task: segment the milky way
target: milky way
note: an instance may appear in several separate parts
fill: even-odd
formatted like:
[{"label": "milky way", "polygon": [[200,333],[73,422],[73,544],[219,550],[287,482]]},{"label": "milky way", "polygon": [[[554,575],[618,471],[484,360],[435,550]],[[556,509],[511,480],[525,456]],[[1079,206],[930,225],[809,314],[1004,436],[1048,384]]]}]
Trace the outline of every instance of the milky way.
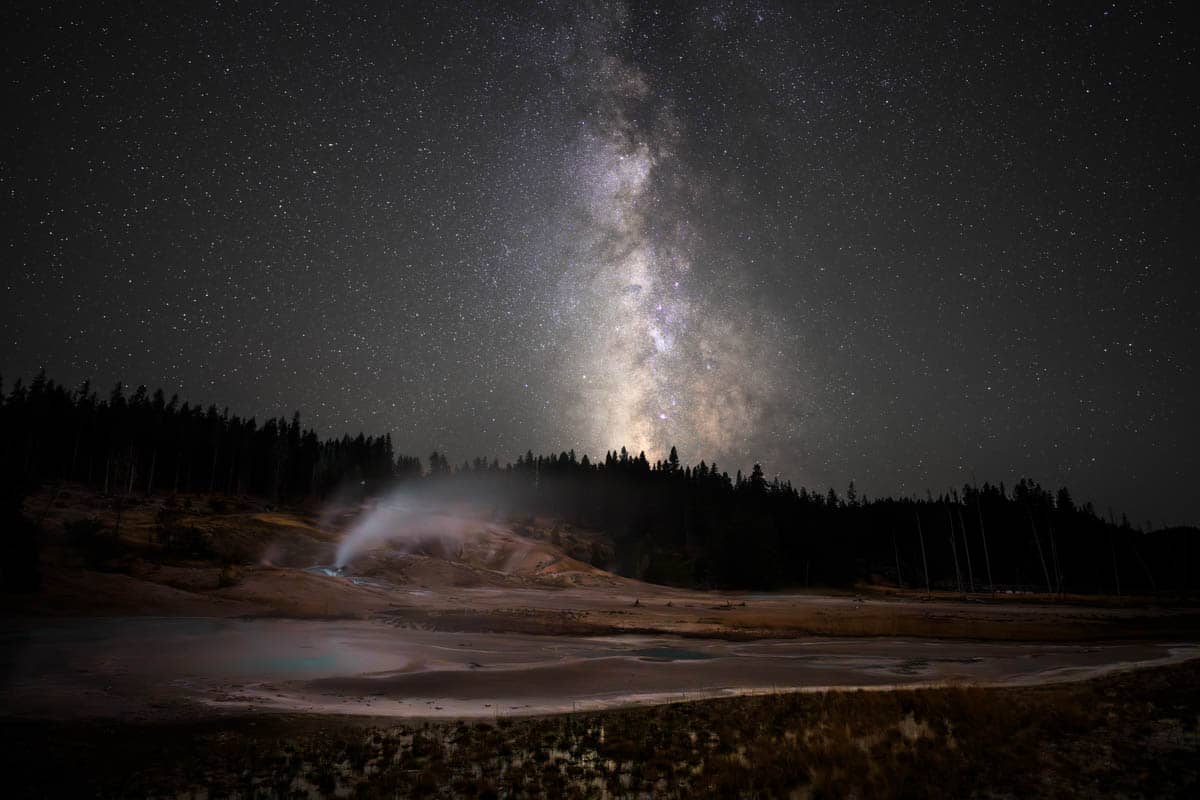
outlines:
[{"label": "milky way", "polygon": [[583,114],[566,165],[574,212],[561,289],[565,305],[583,311],[588,324],[576,328],[563,352],[561,393],[571,409],[570,426],[588,452],[606,451],[624,446],[660,459],[674,443],[712,459],[735,456],[759,422],[751,387],[760,386],[764,366],[749,359],[743,332],[731,328],[729,316],[745,306],[745,298],[726,290],[717,303],[707,302],[692,265],[703,245],[687,218],[687,201],[704,177],[678,170],[674,150],[686,144],[687,133],[669,102],[656,93],[643,72],[617,54],[629,19],[620,6],[594,10],[584,25],[579,23],[571,65]]},{"label": "milky way", "polygon": [[658,460],[675,444],[684,462],[715,461],[732,473],[753,464],[812,489],[905,495],[1027,476],[1153,523],[1200,521],[1199,469],[1200,295],[1197,261],[1197,30],[1178,3],[1095,5],[926,4],[893,10],[870,2],[366,2],[136,6],[98,2],[21,4],[3,11],[5,135],[0,171],[3,277],[0,299],[0,373],[5,387],[44,368],[55,381],[144,384],[260,419],[294,411],[326,434],[389,431],[401,453],[513,459],[527,451],[602,454],[622,446]]}]

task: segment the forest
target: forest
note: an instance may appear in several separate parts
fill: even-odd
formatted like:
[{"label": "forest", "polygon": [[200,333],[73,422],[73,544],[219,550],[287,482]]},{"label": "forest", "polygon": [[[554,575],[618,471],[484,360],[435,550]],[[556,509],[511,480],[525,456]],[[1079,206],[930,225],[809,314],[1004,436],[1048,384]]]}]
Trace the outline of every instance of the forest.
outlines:
[{"label": "forest", "polygon": [[952,487],[920,497],[864,498],[854,487],[816,491],[764,476],[761,466],[731,476],[714,464],[683,465],[674,447],[666,460],[652,462],[623,448],[594,461],[573,451],[535,456],[530,450],[509,464],[478,458],[455,465],[437,451],[426,460],[394,453],[390,435],[326,438],[302,426],[299,414],[259,421],[152,392],[118,384],[103,396],[86,383],[74,390],[39,374],[30,384],[0,385],[0,440],[3,450],[3,564],[8,588],[31,571],[19,566],[37,557],[37,528],[22,511],[23,498],[40,486],[74,482],[113,498],[183,493],[250,496],[281,504],[318,504],[334,496],[372,497],[400,485],[447,502],[483,503],[512,521],[549,518],[603,535],[611,546],[593,548],[592,563],[649,582],[683,586],[766,589],[849,585],[865,582],[961,592],[1032,591],[1051,593],[1182,593],[1196,590],[1197,528],[1149,529],[1076,501],[1065,486],[1050,491],[1033,480]]}]

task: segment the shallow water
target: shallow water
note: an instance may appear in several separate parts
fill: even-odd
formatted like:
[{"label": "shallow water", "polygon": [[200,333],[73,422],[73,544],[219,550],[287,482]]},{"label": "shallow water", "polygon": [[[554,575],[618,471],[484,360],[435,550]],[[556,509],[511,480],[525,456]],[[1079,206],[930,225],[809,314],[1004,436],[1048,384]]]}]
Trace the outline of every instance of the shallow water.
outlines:
[{"label": "shallow water", "polygon": [[952,682],[1023,684],[1087,677],[1118,667],[1165,662],[1197,655],[1195,646],[1152,643],[1053,645],[900,639],[781,639],[744,642],[664,636],[584,637],[423,631],[366,621],[322,621],[277,619],[117,618],[0,626],[0,706],[12,715],[156,717],[171,713],[254,708],[413,716],[484,716],[537,713],[740,693],[844,686],[879,687]]},{"label": "shallow water", "polygon": [[716,657],[711,654],[698,651],[674,647],[651,647],[631,651],[630,654],[644,659],[656,661],[673,661],[706,660]]}]

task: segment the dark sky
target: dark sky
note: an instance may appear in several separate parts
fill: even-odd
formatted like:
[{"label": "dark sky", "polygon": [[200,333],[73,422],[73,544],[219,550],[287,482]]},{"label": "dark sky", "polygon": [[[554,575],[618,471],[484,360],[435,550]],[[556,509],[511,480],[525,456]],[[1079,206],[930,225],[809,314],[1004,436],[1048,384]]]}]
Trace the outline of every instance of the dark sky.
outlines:
[{"label": "dark sky", "polygon": [[1197,347],[1200,343],[1197,38],[1185,4],[911,4],[897,13],[874,3],[702,3],[685,9],[611,3],[279,3],[39,3],[5,4],[4,26],[3,265],[0,364],[6,383],[44,367],[55,380],[145,383],[249,416],[300,412],[325,433],[392,431],[399,451],[511,459],[524,450],[600,453],[623,444],[657,458],[674,442],[685,461],[714,460],[731,472],[756,460],[797,484],[900,495],[1026,475],[1154,523],[1200,522]]}]

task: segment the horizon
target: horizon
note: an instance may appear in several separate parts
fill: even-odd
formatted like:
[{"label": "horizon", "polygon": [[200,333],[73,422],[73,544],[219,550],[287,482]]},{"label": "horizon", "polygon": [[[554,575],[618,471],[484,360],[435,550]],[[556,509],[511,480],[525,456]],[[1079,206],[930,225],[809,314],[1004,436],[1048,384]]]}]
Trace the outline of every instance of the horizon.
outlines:
[{"label": "horizon", "polygon": [[[999,488],[1004,493],[1023,480],[1052,492],[1061,489],[1076,490],[1064,483],[1044,482],[1037,475],[1015,474],[1002,478],[987,476],[980,482],[972,470],[969,482],[943,485],[935,489],[932,485],[906,492],[870,491],[851,476],[839,484],[820,485],[798,482],[758,461],[731,467],[703,456],[694,460],[679,454],[677,446],[669,445],[666,453],[654,454],[621,445],[607,449],[603,454],[577,451],[574,447],[535,450],[529,447],[513,456],[496,453],[487,455],[477,453],[454,457],[435,447],[418,450],[396,448],[392,432],[348,429],[339,434],[329,434],[309,422],[299,409],[292,409],[290,413],[248,415],[223,404],[194,402],[179,394],[158,387],[115,380],[105,393],[101,391],[102,384],[86,379],[72,388],[40,370],[39,375],[53,385],[62,387],[77,397],[85,382],[99,402],[107,403],[112,390],[119,385],[125,398],[143,389],[151,399],[160,391],[168,403],[173,400],[196,409],[216,408],[230,417],[262,424],[269,420],[281,420],[289,424],[294,416],[299,418],[302,429],[315,433],[321,442],[363,436],[370,438],[390,437],[397,465],[408,459],[415,459],[421,468],[420,477],[432,476],[431,454],[440,456],[452,473],[466,467],[473,469],[480,459],[489,466],[497,462],[502,469],[511,469],[530,453],[538,459],[573,455],[579,463],[587,458],[592,466],[603,466],[609,456],[625,452],[632,461],[644,456],[650,468],[666,463],[671,452],[675,452],[682,467],[693,470],[703,464],[710,468],[718,466],[723,477],[749,476],[753,467],[761,467],[768,481],[777,480],[798,492],[808,491],[810,495],[823,495],[833,490],[844,503],[846,489],[852,485],[862,501],[924,501],[923,494],[934,499],[957,492],[966,486]],[[1077,507],[1092,506],[1102,520],[1122,518],[1134,529],[1144,531],[1166,530],[1181,527],[1200,527],[1193,522],[1131,516],[1126,508],[1097,502],[1096,498],[1072,493]],[[7,398],[18,383],[28,390],[30,382],[17,375],[10,385],[0,384],[0,402]],[[0,372],[0,380],[8,381]]]}]

